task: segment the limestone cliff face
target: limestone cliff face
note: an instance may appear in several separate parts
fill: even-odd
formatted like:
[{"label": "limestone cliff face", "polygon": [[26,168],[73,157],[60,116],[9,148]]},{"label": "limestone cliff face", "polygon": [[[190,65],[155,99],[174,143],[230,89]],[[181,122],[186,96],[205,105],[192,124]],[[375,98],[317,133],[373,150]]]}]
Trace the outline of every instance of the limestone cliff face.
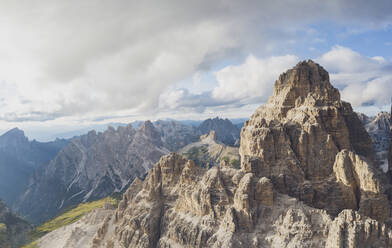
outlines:
[{"label": "limestone cliff face", "polygon": [[[339,154],[344,151],[350,151],[360,156],[354,163],[360,163],[360,171],[365,168],[370,168],[374,158],[374,154],[371,140],[358,117],[353,111],[349,103],[341,101],[339,92],[330,84],[328,73],[319,65],[311,61],[300,63],[292,69],[281,75],[275,84],[274,94],[265,105],[260,107],[242,129],[240,152],[242,159],[242,167],[244,171],[266,176],[272,180],[278,191],[297,198],[316,208],[326,209],[330,214],[337,215],[341,210],[349,208],[357,210],[359,208],[362,188],[358,188],[359,195],[353,200],[346,197],[347,191],[343,183],[336,179],[341,170],[334,170],[335,161],[342,160],[345,153]],[[384,190],[380,189],[377,193],[384,196]],[[382,179],[374,177],[375,182]]]},{"label": "limestone cliff face", "polygon": [[275,85],[274,95],[265,106],[260,107],[242,129],[240,152],[242,158],[240,170],[224,165],[206,170],[179,155],[172,153],[163,157],[148,174],[144,181],[135,180],[123,197],[113,219],[106,221],[96,233],[92,247],[126,248],[131,247],[324,247],[392,247],[392,231],[390,227],[390,203],[386,194],[390,189],[384,174],[373,163],[373,152],[370,138],[349,103],[341,102],[339,92],[330,84],[328,74],[323,68],[311,61],[303,62],[280,76]]},{"label": "limestone cliff face", "polygon": [[[351,210],[344,210],[335,217],[328,214],[325,210],[312,208],[297,199],[278,192],[270,179],[227,167],[214,167],[209,170],[202,168],[176,154],[172,153],[163,157],[150,172],[144,182],[136,179],[125,194],[113,218],[106,221],[96,233],[92,247],[109,247],[113,248],[134,247],[322,247],[372,247],[390,247],[392,243],[392,232],[387,225],[370,218],[359,212]],[[377,185],[370,184],[369,189],[377,191]]]}]

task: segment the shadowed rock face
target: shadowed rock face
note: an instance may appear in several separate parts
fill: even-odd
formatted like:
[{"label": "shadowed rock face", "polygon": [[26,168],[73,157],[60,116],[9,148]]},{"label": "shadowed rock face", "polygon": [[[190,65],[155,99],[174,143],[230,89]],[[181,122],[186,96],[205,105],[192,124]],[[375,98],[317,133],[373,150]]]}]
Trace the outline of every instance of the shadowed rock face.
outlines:
[{"label": "shadowed rock face", "polygon": [[5,204],[0,200],[0,248],[14,248],[19,247],[24,244],[27,240],[27,233],[32,230],[32,226],[25,221],[20,218],[9,211]]},{"label": "shadowed rock face", "polygon": [[19,206],[19,212],[25,216],[34,223],[39,223],[52,217],[67,207],[86,201],[96,200],[126,189],[135,177],[143,177],[146,173],[159,159],[163,155],[169,152],[163,145],[159,134],[150,121],[146,121],[137,131],[132,126],[120,127],[116,130],[110,126],[103,134],[92,131],[87,134],[74,139],[47,165],[42,167],[33,177],[29,187],[22,197]]},{"label": "shadowed rock face", "polygon": [[384,172],[388,172],[388,153],[390,145],[390,141],[391,137],[390,132],[390,114],[387,112],[381,112],[373,117],[369,117],[363,114],[357,113],[362,122],[365,128],[371,137],[376,157],[376,161],[380,167]]},{"label": "shadowed rock face", "polygon": [[240,170],[224,165],[207,170],[174,153],[163,156],[149,173],[144,181],[135,180],[124,195],[113,218],[107,220],[95,235],[92,247],[122,248],[127,247],[310,247],[392,247],[392,232],[390,228],[390,203],[385,193],[390,187],[383,174],[373,163],[372,145],[370,139],[350,105],[341,101],[338,91],[329,83],[328,74],[323,68],[311,61],[305,61],[283,74],[275,84],[274,94],[265,106],[260,107],[242,129],[240,151],[242,158]]},{"label": "shadowed rock face", "polygon": [[154,126],[160,133],[161,138],[164,145],[166,147],[171,151],[177,151],[188,144],[198,141],[199,137],[199,132],[197,128],[191,125],[186,125],[176,121],[167,121],[159,120],[154,122]]},{"label": "shadowed rock face", "polygon": [[12,208],[20,196],[26,189],[29,182],[29,178],[35,170],[40,166],[47,163],[56,156],[56,155],[69,141],[58,139],[52,142],[47,142],[29,141],[22,130],[15,128],[0,136],[0,197],[6,202],[8,206]]},{"label": "shadowed rock face", "polygon": [[240,129],[231,122],[230,120],[226,119],[221,119],[217,117],[213,119],[208,119],[202,122],[198,128],[199,132],[202,135],[211,133],[209,132],[211,131],[215,131],[216,137],[217,140],[227,145],[233,146],[234,145],[238,145],[240,133]]}]

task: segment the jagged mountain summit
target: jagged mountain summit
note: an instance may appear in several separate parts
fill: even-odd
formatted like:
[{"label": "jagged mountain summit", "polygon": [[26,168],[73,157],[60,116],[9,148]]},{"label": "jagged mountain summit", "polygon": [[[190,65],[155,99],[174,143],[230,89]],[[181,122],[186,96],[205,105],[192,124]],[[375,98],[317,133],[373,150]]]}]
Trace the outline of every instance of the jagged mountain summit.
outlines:
[{"label": "jagged mountain summit", "polygon": [[153,123],[156,128],[161,134],[162,139],[166,147],[171,151],[177,151],[189,144],[198,141],[201,135],[208,135],[211,131],[215,131],[216,140],[226,145],[233,146],[238,146],[240,137],[240,129],[235,125],[228,119],[223,119],[218,117],[206,119],[197,126],[190,125],[186,125],[180,122],[171,120],[172,121],[167,121],[159,120]]},{"label": "jagged mountain summit", "polygon": [[186,125],[181,123],[177,121],[171,120],[167,121],[159,120],[153,123],[154,126],[160,134],[165,147],[172,151],[176,151],[190,143],[197,141],[199,138],[199,132],[197,128],[191,125]]},{"label": "jagged mountain summit", "polygon": [[392,247],[390,185],[385,175],[375,164],[371,139],[349,103],[341,101],[339,92],[330,84],[328,73],[320,66],[312,61],[303,61],[281,75],[275,83],[274,94],[265,105],[259,108],[242,129],[240,150],[241,158],[241,170],[229,167],[224,163],[209,170],[196,166],[194,162],[174,153],[162,157],[143,181],[136,179],[124,195],[114,216],[106,219],[91,242],[91,247],[110,247],[114,248],[135,247],[333,247]]},{"label": "jagged mountain summit", "polygon": [[242,130],[235,125],[229,120],[227,119],[222,119],[218,117],[212,119],[208,119],[202,122],[198,128],[200,135],[210,134],[210,131],[215,131],[216,139],[221,142],[227,145],[233,146],[235,145],[239,146],[240,131]]},{"label": "jagged mountain summit", "polygon": [[[190,143],[197,141],[202,131],[197,127],[174,121],[158,121],[154,123],[145,120],[136,130],[132,125],[120,126],[116,129],[109,127],[104,133],[92,131],[85,135],[76,137],[49,162],[43,164],[33,175],[30,179],[28,186],[15,205],[18,212],[34,223],[39,223],[52,217],[68,206],[105,197],[115,192],[123,192],[136,177],[142,178],[147,172],[159,159],[163,155],[172,151],[176,151]],[[224,124],[224,128],[229,126],[229,134],[234,126],[229,120],[216,118],[207,121],[204,130],[217,130],[221,133],[221,137],[226,137],[219,124]]]},{"label": "jagged mountain summit", "polygon": [[0,136],[0,196],[11,208],[15,204],[19,196],[25,191],[28,184],[30,175],[40,166],[47,163],[56,156],[56,154],[69,142],[66,140],[60,139],[50,142],[29,141],[22,130],[15,128]]},{"label": "jagged mountain summit", "polygon": [[369,117],[363,114],[359,114],[359,116],[365,127],[365,128],[370,135],[372,139],[374,149],[376,153],[376,157],[377,161],[384,172],[388,172],[388,152],[390,145],[391,134],[390,129],[391,122],[390,119],[390,114],[386,112],[381,112],[373,117]]},{"label": "jagged mountain summit", "polygon": [[116,130],[110,126],[103,134],[92,131],[87,134],[75,138],[47,165],[43,166],[34,174],[29,187],[20,200],[17,211],[34,223],[39,223],[52,217],[67,207],[83,202],[103,198],[115,192],[121,192],[137,177],[143,177],[146,173],[159,159],[163,155],[170,151],[164,147],[159,133],[150,121],[145,121],[137,131],[131,125],[121,126]]}]

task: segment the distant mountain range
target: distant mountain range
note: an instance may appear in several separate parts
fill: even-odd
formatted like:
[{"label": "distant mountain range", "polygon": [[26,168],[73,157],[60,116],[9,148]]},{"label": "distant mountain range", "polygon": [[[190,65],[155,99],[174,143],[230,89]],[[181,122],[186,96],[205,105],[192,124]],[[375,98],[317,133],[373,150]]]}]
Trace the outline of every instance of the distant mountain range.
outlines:
[{"label": "distant mountain range", "polygon": [[386,112],[381,112],[374,117],[369,117],[363,114],[358,114],[358,115],[372,139],[373,145],[374,150],[376,154],[376,158],[379,165],[385,173],[388,169],[388,150],[390,146],[391,135],[390,130],[391,121],[390,120],[390,114]]},{"label": "distant mountain range", "polygon": [[[173,151],[179,151],[204,166],[204,164],[216,165],[224,158],[238,167],[238,148],[230,147],[239,145],[240,132],[244,119],[238,119],[234,125],[229,119],[212,118],[199,123],[190,123],[168,120],[137,122],[128,125],[118,124],[116,128],[110,127],[104,132],[91,131],[84,135],[77,136],[70,140],[60,139],[50,142],[29,141],[22,130],[15,128],[0,136],[0,196],[16,211],[33,223],[40,223],[54,216],[64,209],[82,202],[103,198],[115,192],[123,192],[135,178],[143,178],[150,168],[158,161],[161,156]],[[372,139],[379,163],[385,168],[387,161],[386,159],[390,138],[388,113],[381,113],[374,117],[368,117],[362,114],[358,115]],[[210,133],[213,130],[213,139]]]},{"label": "distant mountain range", "polygon": [[198,165],[205,168],[209,168],[213,166],[218,166],[223,161],[235,168],[240,168],[240,157],[238,147],[229,146],[217,141],[216,132],[211,130],[210,133],[200,136],[200,141],[194,142],[187,145],[179,150],[178,153],[183,154],[187,158],[194,161]]},{"label": "distant mountain range", "polygon": [[51,142],[45,142],[29,141],[22,130],[15,128],[0,136],[0,198],[6,201],[8,205],[12,207],[16,202],[17,198],[25,191],[28,185],[29,178],[34,170],[47,163],[55,157],[62,148],[68,144],[68,141],[63,139],[57,139]]},{"label": "distant mountain range", "polygon": [[91,131],[81,136],[76,136],[70,140],[58,139],[52,142],[45,142],[29,141],[22,130],[16,129],[11,130],[0,137],[0,195],[13,209],[33,223],[40,223],[54,216],[63,209],[82,202],[99,199],[115,192],[123,192],[136,177],[142,178],[161,156],[172,151],[176,151],[193,142],[198,142],[201,135],[208,134],[212,129],[216,134],[216,142],[232,145],[239,141],[240,129],[226,119],[215,118],[206,120],[197,125],[171,120],[160,120],[153,123],[149,121],[129,124],[125,126],[118,124],[116,129],[110,126],[106,131],[102,132]]},{"label": "distant mountain range", "polygon": [[104,133],[98,133],[91,131],[87,134],[75,138],[63,149],[57,155],[48,165],[42,167],[36,171],[27,190],[22,196],[17,208],[18,212],[34,223],[39,223],[54,216],[61,210],[81,202],[99,199],[107,196],[115,192],[121,192],[132,182],[135,177],[142,177],[158,161],[161,156],[170,152],[164,146],[159,133],[151,122],[147,121],[137,130],[130,125],[125,127],[121,126],[116,129],[109,127]]},{"label": "distant mountain range", "polygon": [[[114,213],[93,212],[76,223],[49,233],[36,242],[42,248],[52,248],[55,244],[65,248],[84,247],[98,248],[117,247],[256,247],[392,247],[392,188],[390,175],[382,172],[374,160],[376,156],[374,149],[381,151],[385,150],[384,133],[386,126],[382,115],[361,121],[349,103],[342,101],[339,91],[330,82],[328,72],[314,61],[300,61],[296,66],[282,73],[275,82],[273,94],[265,105],[260,106],[242,128],[239,152],[241,159],[239,168],[229,165],[222,156],[219,165],[205,168],[179,154],[173,153],[163,156],[148,173],[144,180],[135,179],[123,196]],[[204,136],[200,141],[186,146],[188,152],[194,148],[205,150],[200,153],[196,151],[193,158],[200,163],[204,162],[205,155],[220,151],[217,131],[210,131],[210,135]],[[220,122],[205,124],[212,128]],[[220,138],[230,138],[230,131]],[[215,162],[207,156],[207,162]],[[219,149],[208,149],[214,146]]]}]

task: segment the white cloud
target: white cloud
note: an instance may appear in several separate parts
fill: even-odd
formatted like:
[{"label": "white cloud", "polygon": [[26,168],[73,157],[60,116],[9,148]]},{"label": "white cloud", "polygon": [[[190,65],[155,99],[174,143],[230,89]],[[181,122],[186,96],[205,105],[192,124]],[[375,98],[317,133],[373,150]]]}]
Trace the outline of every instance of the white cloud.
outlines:
[{"label": "white cloud", "polygon": [[367,105],[376,105],[380,107],[390,103],[390,99],[392,95],[392,62],[388,61],[384,58],[379,56],[375,57],[366,57],[348,48],[340,46],[336,46],[316,60],[330,72],[330,77],[333,84],[339,88],[343,99],[352,103],[355,107]]},{"label": "white cloud", "polygon": [[[197,111],[212,111],[213,105],[232,109],[245,103],[265,100],[271,91],[272,83],[280,72],[293,63],[294,56],[278,56],[292,53],[285,48],[293,48],[303,40],[297,30],[310,30],[308,34],[310,42],[317,41],[319,33],[308,26],[321,20],[328,20],[339,25],[354,27],[381,28],[392,21],[391,0],[381,0],[376,3],[364,0],[300,1],[283,0],[278,3],[271,1],[205,1],[135,1],[131,0],[107,1],[94,0],[76,1],[46,0],[28,1],[2,0],[0,4],[0,81],[7,85],[0,88],[0,120],[7,122],[54,120],[60,123],[76,123],[102,116],[152,116],[161,112],[163,107]],[[216,85],[194,91],[181,89],[169,94],[165,93],[181,81],[201,72],[208,74],[229,61],[240,61],[249,54],[254,54],[264,59],[249,56],[243,65],[226,67],[216,72]],[[378,58],[368,59],[372,62],[384,63]],[[204,87],[205,83],[196,83],[194,87]],[[356,11],[347,11],[353,9],[353,5],[357,6]]]},{"label": "white cloud", "polygon": [[[211,90],[195,94],[186,89],[171,89],[161,95],[160,102],[160,108],[165,109],[202,112],[208,109],[226,107],[227,109],[240,108],[248,104],[262,104],[272,95],[274,83],[278,76],[298,63],[299,58],[293,55],[275,56],[260,58],[250,54],[241,65],[229,65],[217,71],[213,74],[218,85]],[[381,56],[371,57],[364,56],[348,48],[340,46],[336,46],[315,60],[321,65],[329,71],[332,84],[340,89],[343,100],[350,102],[355,107],[359,109],[371,105],[381,110],[389,103],[392,95],[392,63]]]},{"label": "white cloud", "polygon": [[273,89],[273,82],[277,79],[280,74],[296,64],[298,61],[298,57],[291,55],[272,57],[264,59],[259,59],[252,55],[250,55],[243,64],[236,66],[229,66],[224,68],[216,73],[218,85],[213,91],[212,94],[214,98],[224,100],[237,100],[241,101],[254,102],[255,98],[259,102],[266,101],[271,94]]}]

